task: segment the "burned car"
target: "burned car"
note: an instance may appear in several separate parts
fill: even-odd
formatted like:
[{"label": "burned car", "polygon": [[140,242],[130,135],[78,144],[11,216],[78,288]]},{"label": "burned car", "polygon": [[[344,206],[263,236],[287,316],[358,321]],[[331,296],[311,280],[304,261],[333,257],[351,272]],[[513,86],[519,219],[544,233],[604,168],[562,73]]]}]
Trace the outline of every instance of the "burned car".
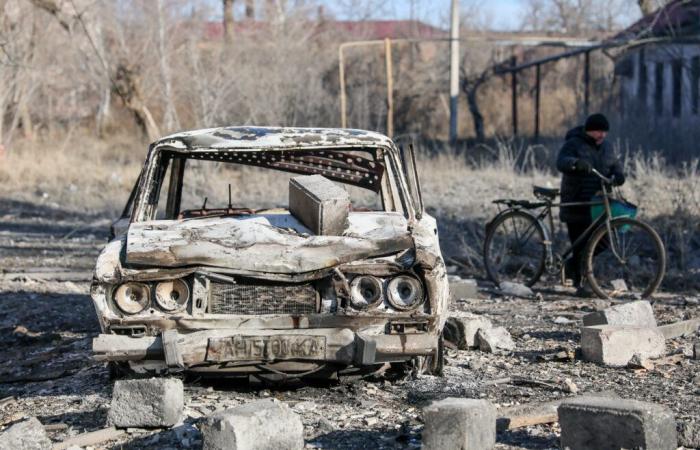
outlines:
[{"label": "burned car", "polygon": [[440,372],[442,361],[441,333],[448,303],[448,282],[439,247],[436,220],[424,212],[412,149],[399,150],[387,136],[362,130],[242,127],[229,127],[185,132],[169,136],[152,144],[140,175],[121,217],[112,225],[112,237],[97,259],[91,291],[102,333],[92,341],[95,357],[130,371],[160,373],[181,371],[216,374],[294,377],[362,374],[390,367],[407,367],[423,372]]}]

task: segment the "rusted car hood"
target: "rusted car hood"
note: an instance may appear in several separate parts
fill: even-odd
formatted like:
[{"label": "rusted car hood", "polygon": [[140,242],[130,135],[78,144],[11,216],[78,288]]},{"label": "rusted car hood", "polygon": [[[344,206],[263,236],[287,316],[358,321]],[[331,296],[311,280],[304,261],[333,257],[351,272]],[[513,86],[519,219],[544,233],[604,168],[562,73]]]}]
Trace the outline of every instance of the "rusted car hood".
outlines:
[{"label": "rusted car hood", "polygon": [[172,268],[196,265],[218,267],[249,272],[261,272],[285,274],[297,274],[329,268],[355,260],[394,253],[412,247],[414,242],[409,233],[406,219],[399,213],[355,212],[350,214],[348,227],[342,236],[314,236],[290,214],[257,215],[248,217],[215,217],[181,221],[166,220],[131,223],[126,240],[126,264],[136,266]]}]

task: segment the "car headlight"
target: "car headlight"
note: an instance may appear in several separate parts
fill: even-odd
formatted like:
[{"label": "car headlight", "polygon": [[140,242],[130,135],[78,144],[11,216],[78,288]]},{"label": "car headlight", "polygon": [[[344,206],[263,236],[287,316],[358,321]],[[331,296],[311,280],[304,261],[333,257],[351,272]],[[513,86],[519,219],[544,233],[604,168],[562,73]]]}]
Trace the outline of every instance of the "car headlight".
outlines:
[{"label": "car headlight", "polygon": [[387,296],[390,304],[395,308],[401,310],[407,310],[414,309],[422,303],[424,297],[421,283],[415,278],[403,275],[393,279],[388,283],[387,290]]},{"label": "car headlight", "polygon": [[150,291],[147,285],[140,283],[129,282],[121,285],[114,291],[113,298],[118,308],[125,313],[130,314],[135,314],[140,312],[147,308],[150,302]]},{"label": "car headlight", "polygon": [[352,306],[357,309],[366,309],[370,307],[375,306],[381,302],[382,298],[382,284],[380,280],[372,276],[358,276],[351,281],[350,288],[350,298]]},{"label": "car headlight", "polygon": [[183,280],[176,280],[164,281],[157,284],[155,291],[155,300],[159,307],[165,311],[170,312],[179,310],[185,307],[189,298],[189,289],[187,285]]}]

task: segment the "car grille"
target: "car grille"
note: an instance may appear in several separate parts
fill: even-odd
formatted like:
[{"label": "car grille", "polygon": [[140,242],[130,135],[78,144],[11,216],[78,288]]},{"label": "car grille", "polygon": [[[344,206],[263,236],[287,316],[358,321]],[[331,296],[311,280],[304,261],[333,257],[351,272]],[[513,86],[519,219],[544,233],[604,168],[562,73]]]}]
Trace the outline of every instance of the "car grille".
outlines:
[{"label": "car grille", "polygon": [[231,314],[248,315],[271,314],[290,314],[295,315],[312,314],[317,311],[317,293],[311,284],[295,285],[243,285],[210,281],[209,314]]}]

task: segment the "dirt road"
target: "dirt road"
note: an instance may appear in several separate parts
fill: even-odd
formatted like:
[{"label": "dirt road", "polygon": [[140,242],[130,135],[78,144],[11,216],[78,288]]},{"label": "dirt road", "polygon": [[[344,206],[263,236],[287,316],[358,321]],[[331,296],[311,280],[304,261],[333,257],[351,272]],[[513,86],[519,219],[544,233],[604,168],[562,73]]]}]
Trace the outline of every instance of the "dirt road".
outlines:
[{"label": "dirt road", "polygon": [[[210,412],[264,397],[275,397],[288,403],[303,418],[307,448],[419,448],[422,426],[420,409],[433,399],[455,396],[488,399],[501,408],[517,404],[545,402],[571,396],[572,383],[579,393],[607,391],[611,394],[669,405],[680,421],[699,416],[700,364],[689,358],[694,336],[667,341],[667,352],[680,355],[649,371],[605,368],[570,357],[556,357],[557,352],[574,355],[579,341],[580,317],[604,305],[601,301],[569,298],[564,290],[541,290],[542,300],[502,298],[483,290],[480,298],[455,302],[453,308],[482,314],[511,331],[518,349],[505,357],[474,351],[447,350],[445,376],[363,381],[325,385],[288,386],[278,389],[255,385],[190,380],[186,386],[186,418],[180,426],[168,431],[133,430],[120,440],[103,444],[104,448],[201,448],[201,436],[196,428],[199,420]],[[104,427],[112,391],[107,368],[90,359],[91,338],[99,332],[88,293],[90,273],[97,253],[106,240],[107,219],[62,211],[56,208],[4,201],[0,206],[0,304],[0,336],[4,344],[0,350],[0,429],[26,416],[36,416],[44,424],[60,424],[49,435],[56,441]],[[556,424],[535,426],[498,433],[498,448],[558,449],[558,428]],[[700,316],[698,295],[665,295],[653,307],[660,324]]]}]

